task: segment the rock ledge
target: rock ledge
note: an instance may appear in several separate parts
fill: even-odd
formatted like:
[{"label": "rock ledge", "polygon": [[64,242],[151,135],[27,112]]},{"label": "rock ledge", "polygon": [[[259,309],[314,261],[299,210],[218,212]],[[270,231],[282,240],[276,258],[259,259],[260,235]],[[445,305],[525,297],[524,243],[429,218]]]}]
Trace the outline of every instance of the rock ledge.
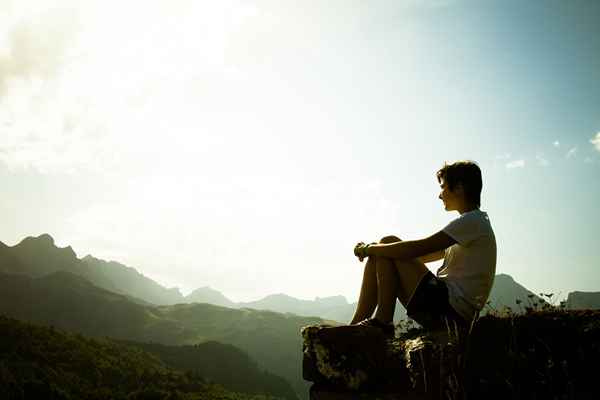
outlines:
[{"label": "rock ledge", "polygon": [[479,319],[470,333],[449,329],[445,332],[428,332],[414,329],[391,338],[384,336],[376,327],[315,325],[303,327],[303,378],[313,383],[309,393],[312,400],[373,399],[462,399],[466,398],[507,399],[519,398],[594,399],[600,398],[600,387],[595,384],[597,367],[600,362],[600,311],[585,310],[581,311],[536,311],[523,315],[488,315]]}]

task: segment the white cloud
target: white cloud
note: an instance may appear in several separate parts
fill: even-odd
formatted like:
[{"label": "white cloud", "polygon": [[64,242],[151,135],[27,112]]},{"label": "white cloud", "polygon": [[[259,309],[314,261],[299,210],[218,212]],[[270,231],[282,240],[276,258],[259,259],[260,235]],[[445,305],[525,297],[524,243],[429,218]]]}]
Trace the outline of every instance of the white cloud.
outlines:
[{"label": "white cloud", "polygon": [[519,159],[521,160],[515,160],[510,162],[506,164],[506,167],[507,169],[522,168],[525,166],[525,160],[523,159]]},{"label": "white cloud", "polygon": [[[61,8],[48,1],[46,11],[35,1],[15,1],[0,12],[0,125],[2,132],[0,159],[10,170],[31,167],[43,173],[61,172],[122,170],[125,165],[154,165],[158,156],[178,153],[185,138],[189,140],[182,152],[195,148],[194,158],[214,154],[215,143],[226,141],[222,130],[243,131],[245,127],[234,123],[257,91],[244,72],[227,62],[226,52],[231,46],[227,39],[240,31],[248,19],[261,17],[258,11],[231,1],[205,3],[197,8],[193,2],[183,5],[171,5],[167,2],[146,3],[143,7],[125,1],[115,14],[113,2],[79,2],[64,0]],[[131,22],[134,14],[135,28]]]},{"label": "white cloud", "polygon": [[5,93],[7,89],[15,79],[49,78],[57,73],[66,55],[65,53],[72,41],[75,33],[78,29],[77,20],[70,0],[63,0],[62,4],[54,4],[54,2],[37,2],[33,4],[27,1],[14,1],[8,0],[1,5],[0,20],[0,96]]},{"label": "white cloud", "polygon": [[577,147],[573,147],[565,154],[565,158],[569,159],[575,157],[577,153]]},{"label": "white cloud", "polygon": [[589,157],[587,157],[582,161],[587,164],[591,164],[594,163],[593,159]]},{"label": "white cloud", "polygon": [[594,146],[596,150],[600,152],[600,132],[598,132],[595,137],[590,140],[590,144],[591,142]]},{"label": "white cloud", "polygon": [[556,148],[560,147],[560,142],[557,140],[553,142],[553,146]]},{"label": "white cloud", "polygon": [[550,164],[548,160],[543,157],[543,155],[538,154],[537,156],[536,154],[536,159],[539,165],[543,167],[547,166]]},{"label": "white cloud", "polygon": [[506,153],[498,155],[495,158],[498,160],[506,160],[511,158],[511,154],[509,153]]},{"label": "white cloud", "polygon": [[[328,153],[327,145],[336,145],[341,134],[327,108],[312,107],[294,86],[308,77],[292,82],[286,68],[300,68],[291,58],[305,50],[314,55],[315,46],[330,28],[339,38],[339,27],[347,28],[362,16],[363,6],[353,6],[341,11],[337,7],[313,8],[276,2],[252,8],[242,0],[226,0],[210,2],[145,2],[142,8],[138,2],[121,2],[116,9],[113,1],[63,0],[64,7],[56,9],[54,2],[48,1],[48,13],[31,13],[39,8],[36,0],[3,0],[0,13],[0,161],[11,170],[29,168],[45,173],[110,172],[126,175],[131,169],[140,170],[175,164],[198,170],[213,170],[225,164],[233,170],[235,164],[266,170],[276,164],[281,173],[285,172],[278,160],[291,165],[289,154]],[[332,17],[337,22],[334,29],[330,23]]]}]

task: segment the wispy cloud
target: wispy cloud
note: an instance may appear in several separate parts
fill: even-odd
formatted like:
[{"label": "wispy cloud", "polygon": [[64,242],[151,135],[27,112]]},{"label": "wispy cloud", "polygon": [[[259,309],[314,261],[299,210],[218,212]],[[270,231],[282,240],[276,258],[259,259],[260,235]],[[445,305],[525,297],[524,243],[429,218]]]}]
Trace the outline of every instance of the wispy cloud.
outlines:
[{"label": "wispy cloud", "polygon": [[543,155],[539,154],[535,156],[539,166],[545,167],[549,165],[550,163],[548,160],[543,157]]},{"label": "wispy cloud", "polygon": [[518,159],[520,160],[515,160],[510,162],[506,164],[506,168],[509,169],[521,168],[525,167],[525,160],[523,159]]},{"label": "wispy cloud", "polygon": [[577,154],[577,147],[573,147],[565,154],[565,158],[567,159],[574,158]]},{"label": "wispy cloud", "polygon": [[600,152],[600,132],[598,132],[590,141],[594,146],[596,150]]},{"label": "wispy cloud", "polygon": [[506,153],[498,155],[495,158],[498,160],[507,160],[511,158],[511,154],[509,153]]},{"label": "wispy cloud", "polygon": [[[9,6],[0,11],[0,126],[3,130],[0,145],[0,161],[10,169],[31,168],[43,173],[67,173],[79,171],[118,171],[124,164],[155,165],[156,159],[167,154],[177,154],[176,159],[194,147],[193,159],[207,159],[217,146],[227,141],[224,135],[223,111],[240,114],[246,112],[240,105],[250,101],[254,83],[242,76],[224,56],[228,36],[257,14],[238,7],[231,7],[215,2],[202,7],[191,4],[181,7],[159,2],[141,8],[127,3],[116,15],[112,5],[99,2],[81,4],[74,0],[65,0],[60,8],[49,2],[45,9],[32,0],[8,0]],[[243,126],[234,126],[227,132],[242,131]],[[136,16],[136,29],[132,29],[131,14]],[[189,137],[193,143],[181,146]],[[177,21],[176,27],[167,21]]]},{"label": "wispy cloud", "polygon": [[553,146],[556,148],[560,147],[560,142],[557,140],[553,142]]},{"label": "wispy cloud", "polygon": [[2,4],[3,11],[0,15],[0,97],[17,79],[46,79],[55,75],[61,67],[62,62],[66,56],[66,51],[73,40],[74,34],[78,28],[73,10],[68,1],[64,1],[60,6],[49,2],[33,5],[26,1],[16,2],[8,5]]}]

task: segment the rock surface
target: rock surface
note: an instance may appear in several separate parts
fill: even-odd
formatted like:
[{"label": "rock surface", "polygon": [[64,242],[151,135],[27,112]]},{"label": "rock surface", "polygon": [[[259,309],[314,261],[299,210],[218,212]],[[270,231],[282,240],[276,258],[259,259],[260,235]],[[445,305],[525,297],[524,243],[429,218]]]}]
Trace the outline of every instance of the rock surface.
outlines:
[{"label": "rock surface", "polygon": [[441,332],[429,332],[413,329],[392,338],[385,337],[378,329],[369,327],[316,325],[303,327],[303,378],[314,383],[310,391],[311,400],[373,399],[518,399],[600,399],[600,389],[596,384],[597,367],[600,362],[600,311],[576,311],[552,310],[531,312],[524,315],[487,315],[479,319],[470,333],[451,329]]},{"label": "rock surface", "polygon": [[582,292],[576,291],[571,293],[570,292],[566,301],[566,307],[570,309],[600,309],[600,292]]}]

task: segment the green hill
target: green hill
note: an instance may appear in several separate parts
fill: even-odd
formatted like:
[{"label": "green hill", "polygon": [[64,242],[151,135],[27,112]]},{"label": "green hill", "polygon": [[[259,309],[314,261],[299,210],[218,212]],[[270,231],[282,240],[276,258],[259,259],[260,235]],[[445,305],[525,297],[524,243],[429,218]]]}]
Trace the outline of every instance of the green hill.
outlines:
[{"label": "green hill", "polygon": [[257,394],[269,394],[288,399],[298,399],[289,383],[280,377],[259,369],[255,362],[244,352],[234,346],[213,341],[197,344],[198,345],[170,346],[153,343],[123,342],[132,346],[138,347],[160,358],[166,365],[180,370],[191,371],[220,384],[229,390],[246,393]]},{"label": "green hill", "polygon": [[67,272],[58,272],[39,278],[32,278],[21,275],[0,274],[0,313],[26,321],[50,325],[95,337],[108,337],[139,342],[152,342],[170,345],[193,345],[209,341],[216,341],[233,345],[244,351],[257,362],[259,368],[265,369],[286,379],[301,397],[306,396],[308,385],[303,381],[301,373],[302,341],[299,328],[307,325],[324,323],[323,319],[302,317],[296,315],[246,309],[232,309],[206,304],[181,304],[170,306],[147,306],[135,303],[125,296],[96,287],[81,277]]},{"label": "green hill", "polygon": [[136,347],[118,343],[108,340],[95,340],[76,334],[65,333],[50,327],[35,326],[0,316],[0,388],[3,399],[53,399],[58,400],[81,399],[170,399],[192,400],[197,399],[244,400],[271,399],[275,397],[232,392],[209,382],[197,373],[185,373],[166,366],[156,357]]}]

